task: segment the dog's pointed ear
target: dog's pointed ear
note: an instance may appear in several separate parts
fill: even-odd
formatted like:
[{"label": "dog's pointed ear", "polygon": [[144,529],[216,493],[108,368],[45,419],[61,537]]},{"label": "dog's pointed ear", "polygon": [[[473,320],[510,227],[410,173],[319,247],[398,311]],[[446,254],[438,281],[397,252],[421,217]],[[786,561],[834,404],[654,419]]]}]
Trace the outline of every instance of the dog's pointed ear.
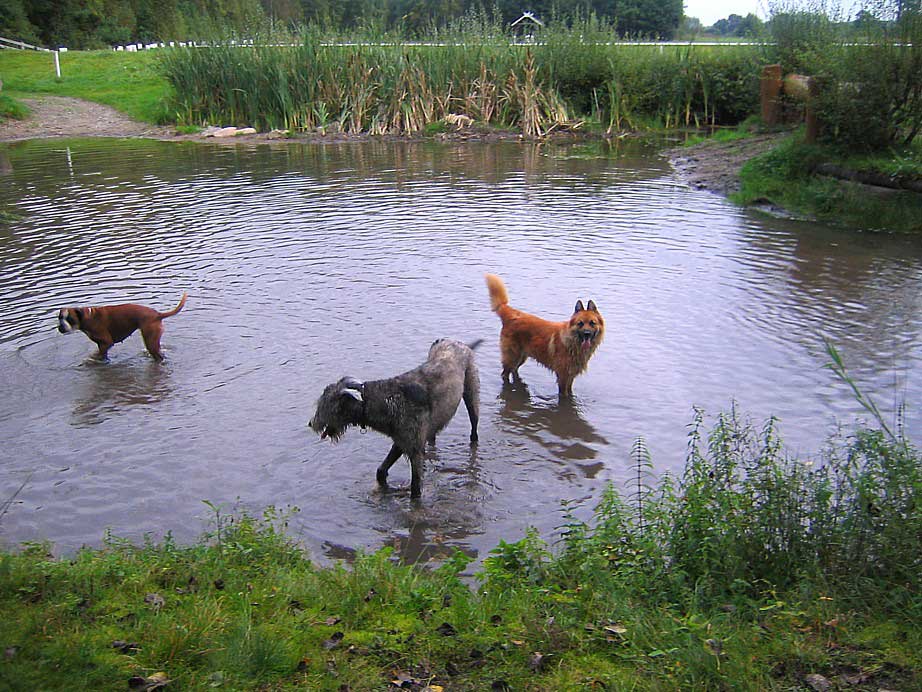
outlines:
[{"label": "dog's pointed ear", "polygon": [[590,311],[598,313],[599,312],[593,300],[589,300],[586,309]]},{"label": "dog's pointed ear", "polygon": [[585,310],[584,306],[581,300],[578,300],[575,305],[574,312],[575,313],[581,312]]}]

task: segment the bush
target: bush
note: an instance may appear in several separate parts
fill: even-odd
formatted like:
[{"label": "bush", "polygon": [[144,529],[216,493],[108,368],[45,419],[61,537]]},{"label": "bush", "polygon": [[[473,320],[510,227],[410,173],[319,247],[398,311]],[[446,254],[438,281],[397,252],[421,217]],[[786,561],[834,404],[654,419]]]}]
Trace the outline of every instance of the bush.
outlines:
[{"label": "bush", "polygon": [[892,145],[909,146],[922,129],[922,13],[918,3],[914,5],[894,0],[882,0],[877,9],[879,21],[868,21],[865,12],[860,22],[835,22],[818,11],[781,12],[773,16],[770,27],[784,72],[800,72],[815,76],[819,81],[817,111],[822,127],[821,137],[826,141],[848,149],[878,150]]}]

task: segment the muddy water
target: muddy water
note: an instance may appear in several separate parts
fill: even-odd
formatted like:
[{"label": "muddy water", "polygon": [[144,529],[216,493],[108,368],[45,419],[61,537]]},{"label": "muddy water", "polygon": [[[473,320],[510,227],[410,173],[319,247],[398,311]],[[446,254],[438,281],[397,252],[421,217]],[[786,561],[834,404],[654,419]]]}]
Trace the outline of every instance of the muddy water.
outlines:
[{"label": "muddy water", "polygon": [[[909,434],[918,428],[922,389],[922,244],[913,239],[840,231],[809,223],[767,219],[684,185],[655,150],[570,145],[386,143],[218,147],[142,140],[29,141],[0,149],[0,208],[19,218],[0,223],[0,367],[3,395],[0,404],[0,503],[12,500],[0,520],[0,542],[51,539],[59,552],[101,542],[106,530],[132,539],[171,532],[179,541],[192,541],[210,526],[207,500],[226,509],[299,508],[289,526],[318,559],[347,557],[352,549],[394,545],[405,557],[427,559],[458,547],[481,558],[500,540],[517,540],[529,525],[548,535],[560,522],[560,500],[570,500],[586,517],[608,481],[620,484],[630,477],[630,450],[637,437],[645,438],[656,471],[681,469],[694,406],[713,416],[734,403],[757,422],[775,414],[789,450],[806,458],[816,453],[839,423],[849,426],[862,413],[845,386],[824,369],[823,335],[836,342],[853,373],[889,416],[905,400]],[[381,435],[353,430],[336,446],[316,439],[305,426],[322,386],[345,374],[367,379],[390,376],[419,364],[433,338],[485,339],[478,353],[482,376],[481,443],[471,450],[463,408],[429,454],[422,503],[410,504],[404,460],[391,471],[397,491],[380,494],[373,473],[390,445]],[[502,388],[498,362],[498,320],[490,311],[482,274],[488,270],[505,278],[513,305],[548,317],[565,318],[578,298],[595,300],[607,320],[607,336],[569,405],[558,405],[553,376],[533,363],[522,367],[523,386]],[[167,309],[184,290],[191,296],[183,313],[166,321],[164,365],[151,362],[138,335],[113,349],[109,363],[96,363],[88,338],[54,331],[58,306],[137,301]]]}]

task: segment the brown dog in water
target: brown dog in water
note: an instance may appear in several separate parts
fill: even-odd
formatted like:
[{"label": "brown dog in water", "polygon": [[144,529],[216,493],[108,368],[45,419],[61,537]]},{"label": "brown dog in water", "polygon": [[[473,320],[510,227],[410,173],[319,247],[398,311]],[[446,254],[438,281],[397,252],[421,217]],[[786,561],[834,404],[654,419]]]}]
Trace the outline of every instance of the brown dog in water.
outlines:
[{"label": "brown dog in water", "polygon": [[170,311],[162,312],[137,304],[124,304],[94,307],[66,308],[61,309],[58,314],[58,330],[62,333],[70,333],[77,330],[83,331],[97,346],[99,358],[105,359],[110,348],[116,343],[122,342],[136,330],[140,329],[148,352],[156,361],[163,361],[163,356],[160,347],[160,341],[163,330],[162,320],[178,313],[186,302],[187,294],[183,293],[179,304]]},{"label": "brown dog in water", "polygon": [[519,380],[518,369],[529,356],[554,372],[557,378],[559,396],[563,398],[572,396],[572,385],[575,377],[585,371],[589,360],[604,337],[604,320],[591,299],[585,307],[581,300],[577,301],[573,315],[566,321],[552,322],[510,307],[506,288],[501,279],[493,274],[486,274],[492,309],[501,318],[500,346],[504,380],[515,381]]}]

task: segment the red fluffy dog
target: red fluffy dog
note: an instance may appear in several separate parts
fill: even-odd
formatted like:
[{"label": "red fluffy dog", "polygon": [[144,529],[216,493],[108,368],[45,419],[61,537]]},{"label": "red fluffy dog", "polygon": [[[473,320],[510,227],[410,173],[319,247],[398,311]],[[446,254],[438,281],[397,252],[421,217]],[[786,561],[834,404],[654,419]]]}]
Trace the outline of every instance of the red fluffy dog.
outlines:
[{"label": "red fluffy dog", "polygon": [[554,372],[557,378],[559,397],[572,397],[572,385],[575,377],[585,371],[589,360],[604,337],[604,320],[591,299],[585,308],[581,300],[577,301],[573,315],[566,321],[552,322],[510,307],[506,289],[501,279],[495,275],[487,274],[486,281],[489,291],[492,310],[497,313],[501,320],[500,346],[504,380],[515,381],[519,380],[518,369],[529,356]]}]

